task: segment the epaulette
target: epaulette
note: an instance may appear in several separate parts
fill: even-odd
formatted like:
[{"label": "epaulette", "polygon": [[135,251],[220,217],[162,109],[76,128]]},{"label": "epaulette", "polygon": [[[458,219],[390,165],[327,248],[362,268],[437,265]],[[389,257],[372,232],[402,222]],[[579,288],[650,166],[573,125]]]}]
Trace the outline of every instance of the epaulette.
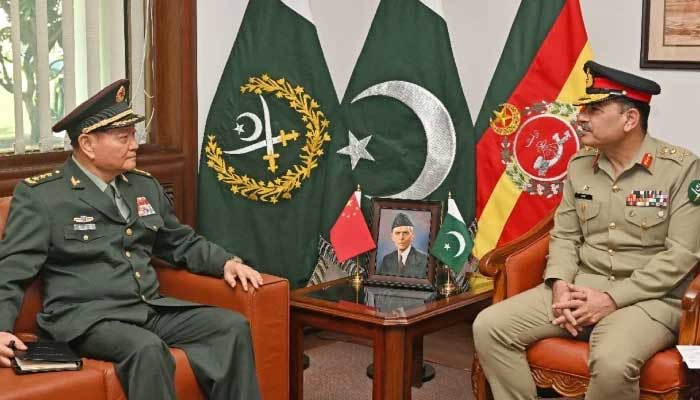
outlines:
[{"label": "epaulette", "polygon": [[135,169],[133,169],[127,172],[131,172],[140,175],[153,178],[152,174],[146,171],[134,168]]},{"label": "epaulette", "polygon": [[599,152],[597,148],[592,147],[588,146],[585,146],[580,149],[572,156],[571,160],[588,156],[597,156]]},{"label": "epaulette", "polygon": [[62,172],[59,168],[55,170],[40,174],[30,177],[24,179],[24,181],[28,186],[32,187],[48,182],[58,179],[62,176]]},{"label": "epaulette", "polygon": [[656,153],[658,158],[673,160],[674,161],[681,165],[688,161],[695,159],[696,157],[694,154],[684,148],[667,145],[662,145],[657,148]]}]

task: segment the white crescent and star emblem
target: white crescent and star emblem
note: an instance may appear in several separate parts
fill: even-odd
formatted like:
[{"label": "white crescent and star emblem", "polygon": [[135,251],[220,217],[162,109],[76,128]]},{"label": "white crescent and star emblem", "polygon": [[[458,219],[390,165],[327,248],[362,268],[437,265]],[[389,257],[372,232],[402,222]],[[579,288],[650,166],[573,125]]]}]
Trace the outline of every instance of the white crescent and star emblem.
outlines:
[{"label": "white crescent and star emblem", "polygon": [[[425,88],[410,82],[396,80],[383,82],[369,87],[356,96],[350,103],[372,96],[386,96],[397,100],[403,103],[413,111],[421,122],[427,140],[426,159],[420,174],[409,187],[399,193],[384,195],[388,197],[417,200],[426,198],[442,184],[451,170],[456,155],[456,132],[448,110],[438,98]],[[350,156],[353,170],[360,159],[374,160],[366,147],[371,136],[358,141],[353,134],[349,131],[349,145],[339,150],[338,153]]]},{"label": "white crescent and star emblem", "polygon": [[462,234],[456,231],[450,231],[445,234],[453,236],[457,239],[459,243],[459,247],[457,252],[453,257],[457,258],[457,257],[461,256],[464,251],[466,247],[466,242]]}]

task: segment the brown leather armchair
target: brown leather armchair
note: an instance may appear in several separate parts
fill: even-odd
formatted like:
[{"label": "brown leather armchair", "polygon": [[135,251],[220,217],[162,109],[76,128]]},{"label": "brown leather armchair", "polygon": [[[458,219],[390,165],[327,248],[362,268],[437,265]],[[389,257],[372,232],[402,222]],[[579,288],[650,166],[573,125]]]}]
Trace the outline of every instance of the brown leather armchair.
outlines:
[{"label": "brown leather armchair", "polygon": [[[495,287],[493,304],[536,286],[541,283],[548,253],[549,233],[553,225],[553,213],[546,218],[523,236],[503,247],[493,250],[481,259],[479,267],[481,273],[494,278]],[[541,388],[550,388],[566,397],[577,397],[585,394],[590,376],[587,365],[589,351],[587,342],[562,338],[551,338],[538,341],[527,348],[527,357],[536,385]],[[680,355],[674,347],[655,354],[644,366],[641,372],[640,385],[642,399],[689,399],[698,394],[698,384],[696,375],[685,367]],[[696,277],[686,291],[682,304],[682,316],[678,344],[700,344],[700,277]],[[475,353],[472,371],[472,387],[477,400],[492,399],[488,384]]]},{"label": "brown leather armchair", "polygon": [[[263,400],[287,400],[289,396],[289,286],[287,280],[270,275],[263,275],[264,283],[258,290],[245,292],[239,287],[232,289],[221,279],[192,274],[184,270],[175,269],[156,263],[162,294],[234,310],[244,315],[250,322],[254,348],[257,373]],[[94,400],[127,400],[111,363],[92,359],[83,359],[84,368],[77,372],[59,372],[17,375],[9,368],[0,368],[0,400],[40,399],[45,400],[79,399]],[[36,340],[36,314],[41,310],[42,298],[42,282],[37,278],[26,289],[22,307],[15,324],[15,331],[22,340]],[[176,390],[178,399],[204,399],[184,352],[179,349],[170,349],[176,361]],[[4,229],[11,197],[0,198],[0,236]]]}]

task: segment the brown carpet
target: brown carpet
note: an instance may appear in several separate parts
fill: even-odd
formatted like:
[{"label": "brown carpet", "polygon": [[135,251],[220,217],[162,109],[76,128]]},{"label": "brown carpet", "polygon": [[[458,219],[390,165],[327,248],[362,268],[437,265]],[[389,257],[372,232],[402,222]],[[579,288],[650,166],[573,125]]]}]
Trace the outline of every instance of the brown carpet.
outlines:
[{"label": "brown carpet", "polygon": [[[372,381],[365,374],[366,367],[372,362],[372,349],[369,341],[330,332],[321,332],[305,336],[305,353],[311,358],[311,366],[304,372],[304,400],[327,400],[331,399],[354,400],[362,400],[371,399]],[[412,389],[412,399],[417,400],[439,399],[452,400],[473,400],[470,382],[470,371],[473,348],[470,326],[465,323],[429,335],[424,338],[424,359],[436,369],[436,378],[420,387]]]}]

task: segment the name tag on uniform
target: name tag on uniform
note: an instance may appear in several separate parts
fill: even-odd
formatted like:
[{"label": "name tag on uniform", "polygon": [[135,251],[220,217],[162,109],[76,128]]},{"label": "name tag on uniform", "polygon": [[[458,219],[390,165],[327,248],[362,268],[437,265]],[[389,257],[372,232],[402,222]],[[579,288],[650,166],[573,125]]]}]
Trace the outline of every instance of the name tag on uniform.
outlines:
[{"label": "name tag on uniform", "polygon": [[626,206],[654,207],[668,207],[668,195],[659,190],[635,190],[626,197]]},{"label": "name tag on uniform", "polygon": [[76,231],[83,231],[96,230],[96,225],[93,223],[86,223],[84,224],[75,224],[73,225],[73,229]]},{"label": "name tag on uniform", "polygon": [[155,211],[146,197],[137,197],[136,201],[137,205],[137,209],[139,217],[142,217],[155,214],[157,213]]},{"label": "name tag on uniform", "polygon": [[574,195],[574,197],[578,199],[590,200],[594,199],[592,195],[587,193],[575,192]]}]

